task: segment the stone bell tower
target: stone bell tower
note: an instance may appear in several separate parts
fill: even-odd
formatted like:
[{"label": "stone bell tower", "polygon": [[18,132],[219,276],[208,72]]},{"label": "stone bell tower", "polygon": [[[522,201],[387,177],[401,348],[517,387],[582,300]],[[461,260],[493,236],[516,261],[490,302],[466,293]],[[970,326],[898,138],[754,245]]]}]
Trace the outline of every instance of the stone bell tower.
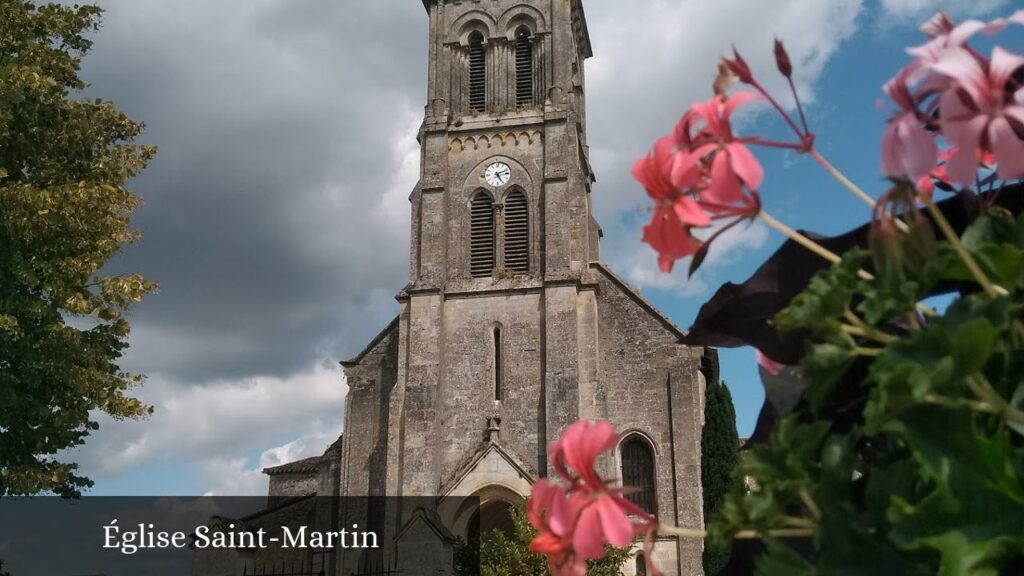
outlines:
[{"label": "stone bell tower", "polygon": [[[525,501],[533,481],[548,474],[546,446],[577,418],[608,419],[623,433],[622,446],[603,464],[605,476],[638,487],[637,502],[667,521],[693,527],[701,525],[700,448],[704,378],[718,378],[714,353],[681,344],[682,332],[598,260],[601,231],[591,211],[592,172],[587,144],[584,61],[593,55],[581,0],[422,0],[429,17],[427,105],[418,138],[422,148],[420,180],[410,196],[412,215],[409,283],[398,295],[399,315],[357,358],[344,362],[349,388],[340,479],[341,495],[435,496],[457,532],[476,513],[484,526],[502,528],[502,512]],[[671,540],[658,547],[656,561],[668,574],[697,573],[700,568],[700,545]],[[479,495],[481,510],[444,510],[445,497]],[[402,517],[386,514],[387,522],[402,523]]]}]

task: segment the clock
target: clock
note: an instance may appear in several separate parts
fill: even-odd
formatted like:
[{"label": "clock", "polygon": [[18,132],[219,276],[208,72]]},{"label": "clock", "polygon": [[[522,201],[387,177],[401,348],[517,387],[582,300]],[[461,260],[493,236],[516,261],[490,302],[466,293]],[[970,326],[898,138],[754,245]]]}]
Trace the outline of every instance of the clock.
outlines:
[{"label": "clock", "polygon": [[484,176],[486,183],[495,187],[503,186],[510,180],[511,174],[511,169],[506,163],[498,161],[491,164],[485,169]]}]

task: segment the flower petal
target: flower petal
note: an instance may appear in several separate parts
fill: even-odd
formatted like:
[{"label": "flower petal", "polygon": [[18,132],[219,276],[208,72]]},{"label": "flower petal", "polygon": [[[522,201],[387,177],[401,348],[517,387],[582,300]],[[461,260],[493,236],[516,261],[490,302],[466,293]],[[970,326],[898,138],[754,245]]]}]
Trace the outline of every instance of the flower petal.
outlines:
[{"label": "flower petal", "polygon": [[600,497],[595,504],[599,512],[602,529],[605,537],[612,546],[620,548],[630,543],[635,533],[635,527],[633,523],[623,510],[618,506],[614,498],[607,494]]},{"label": "flower petal", "polygon": [[757,364],[769,374],[775,376],[779,375],[787,366],[771,359],[759,350],[756,350],[755,354]]},{"label": "flower petal", "polygon": [[706,227],[710,225],[710,219],[697,202],[688,197],[680,196],[675,202],[673,207],[677,218],[685,225],[695,227]]},{"label": "flower petal", "polygon": [[977,116],[964,124],[957,140],[952,143],[958,147],[956,152],[945,165],[952,182],[962,184],[973,183],[976,179],[978,167],[978,153],[980,145],[980,138],[988,123],[988,118],[984,116]]},{"label": "flower petal", "polygon": [[597,507],[591,504],[582,511],[577,522],[576,528],[572,538],[572,547],[577,557],[585,559],[593,559],[603,557],[605,552],[604,548],[605,540]]},{"label": "flower petal", "polygon": [[1001,117],[994,120],[989,126],[989,136],[996,159],[998,177],[1002,180],[1010,180],[1024,177],[1024,142],[1019,138],[1006,118]]},{"label": "flower petal", "polygon": [[693,186],[699,178],[701,172],[699,163],[704,157],[717,148],[717,144],[704,144],[692,150],[685,151],[681,151],[675,156],[673,164],[671,168],[671,182],[677,189],[682,190]]},{"label": "flower petal", "polygon": [[722,115],[724,119],[728,120],[732,113],[738,108],[750,102],[762,99],[762,97],[755,93],[742,91],[740,92],[736,92],[727,99],[722,109]]},{"label": "flower petal", "polygon": [[988,85],[988,78],[977,59],[965,49],[959,48],[947,51],[933,67],[933,70],[955,80],[957,84],[967,92],[977,107],[984,103]]},{"label": "flower petal", "polygon": [[731,167],[735,174],[740,177],[750,190],[758,190],[763,182],[764,176],[764,171],[762,166],[747,146],[737,143],[732,143],[727,146]]},{"label": "flower petal", "polygon": [[720,151],[716,154],[712,163],[710,183],[707,188],[701,195],[702,199],[714,204],[727,205],[743,200],[741,182],[733,171],[729,161],[728,154]]},{"label": "flower petal", "polygon": [[897,127],[901,144],[901,153],[900,164],[903,170],[903,174],[915,179],[927,174],[935,167],[938,159],[938,148],[933,136],[923,128],[920,122],[912,115],[905,115],[903,119],[899,122]]},{"label": "flower petal", "polygon": [[1013,53],[998,46],[994,48],[990,64],[989,76],[991,80],[993,88],[1000,92],[1000,97],[1005,86],[1016,70],[1024,66],[1024,57]]}]

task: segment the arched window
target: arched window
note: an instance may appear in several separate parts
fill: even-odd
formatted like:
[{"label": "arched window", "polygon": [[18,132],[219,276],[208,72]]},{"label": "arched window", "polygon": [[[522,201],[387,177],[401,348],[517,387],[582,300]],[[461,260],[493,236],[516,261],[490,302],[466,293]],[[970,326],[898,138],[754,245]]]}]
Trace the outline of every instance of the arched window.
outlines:
[{"label": "arched window", "polygon": [[469,101],[470,109],[476,111],[484,111],[486,107],[486,54],[483,42],[483,35],[479,32],[473,32],[469,38]]},{"label": "arched window", "polygon": [[534,102],[534,69],[532,40],[530,31],[525,25],[516,30],[515,43],[516,98],[516,106],[521,107],[533,106]]},{"label": "arched window", "polygon": [[495,236],[493,206],[493,202],[489,194],[481,190],[472,199],[470,210],[470,269],[472,277],[488,277],[492,275],[495,262]]},{"label": "arched window", "polygon": [[513,272],[529,272],[529,223],[527,198],[521,190],[514,190],[506,198],[504,208],[504,253],[506,269]]},{"label": "arched window", "polygon": [[621,446],[622,480],[624,485],[632,488],[636,491],[625,496],[640,508],[650,513],[655,513],[655,472],[653,452],[649,444],[642,438],[634,435],[627,439]]},{"label": "arched window", "polygon": [[635,555],[635,574],[638,576],[648,576],[647,567],[645,557],[642,552]]}]

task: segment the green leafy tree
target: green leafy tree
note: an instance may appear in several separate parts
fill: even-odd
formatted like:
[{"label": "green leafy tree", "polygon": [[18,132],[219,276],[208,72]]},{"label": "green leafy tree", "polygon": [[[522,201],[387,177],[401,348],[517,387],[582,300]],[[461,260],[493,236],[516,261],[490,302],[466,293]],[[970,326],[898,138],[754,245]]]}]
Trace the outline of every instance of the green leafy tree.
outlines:
[{"label": "green leafy tree", "polygon": [[[720,510],[726,495],[737,483],[734,475],[738,458],[739,440],[736,425],[736,415],[730,391],[725,383],[708,385],[705,394],[705,421],[701,440],[702,462],[703,510],[705,519],[710,518]],[[703,563],[705,573],[709,575],[717,574],[728,561],[731,545],[727,542],[709,542],[704,551]]]},{"label": "green leafy tree", "polygon": [[[537,536],[537,532],[529,523],[523,511],[517,508],[511,508],[514,530],[511,537],[498,529],[481,535],[480,541],[461,545],[456,550],[456,576],[550,576],[547,557],[529,551],[529,543]],[[606,555],[601,559],[588,562],[587,571],[588,576],[619,576],[623,565],[629,560],[631,555],[629,549],[618,549],[607,547]]]},{"label": "green leafy tree", "polygon": [[0,576],[10,576],[12,575],[8,572],[3,570],[3,562],[4,561],[0,560]]},{"label": "green leafy tree", "polygon": [[99,28],[101,9],[95,6],[38,5],[27,0],[0,0],[0,496],[50,492],[73,498],[93,482],[76,473],[77,465],[55,459],[57,452],[80,445],[98,425],[89,415],[100,411],[118,419],[143,417],[150,409],[126,394],[142,377],[121,372],[116,362],[127,345],[129,330],[124,311],[156,287],[140,275],[112,276],[100,271],[114,254],[139,236],[129,226],[129,217],[139,200],[124,185],[148,164],[156,149],[132,143],[144,127],[125,116],[111,102],[76,98],[85,85],[79,77],[80,62],[93,44],[86,36]]}]

